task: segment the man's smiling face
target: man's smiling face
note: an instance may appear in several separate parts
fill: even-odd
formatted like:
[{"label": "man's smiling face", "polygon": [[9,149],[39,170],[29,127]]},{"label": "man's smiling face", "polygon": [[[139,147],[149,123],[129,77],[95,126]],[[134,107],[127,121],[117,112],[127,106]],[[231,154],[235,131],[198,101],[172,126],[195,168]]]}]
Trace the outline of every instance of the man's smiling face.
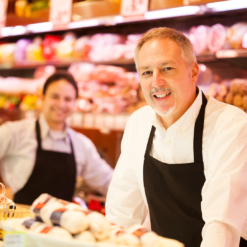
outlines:
[{"label": "man's smiling face", "polygon": [[138,55],[138,71],[140,76],[141,86],[147,103],[162,117],[168,117],[173,115],[177,115],[177,117],[181,117],[184,112],[190,107],[195,98],[195,84],[197,80],[198,72],[198,66],[196,62],[191,66],[187,64],[180,48],[175,42],[170,39],[154,39],[146,42],[141,48]]}]

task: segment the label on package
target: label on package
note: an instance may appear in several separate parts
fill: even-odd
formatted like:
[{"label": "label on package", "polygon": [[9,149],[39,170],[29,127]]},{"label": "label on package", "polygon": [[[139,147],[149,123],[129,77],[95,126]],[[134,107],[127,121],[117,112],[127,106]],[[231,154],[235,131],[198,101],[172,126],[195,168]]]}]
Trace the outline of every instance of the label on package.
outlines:
[{"label": "label on package", "polygon": [[55,210],[51,215],[50,219],[53,225],[58,226],[60,226],[60,221],[62,216],[64,212],[68,210],[69,209],[64,208],[60,208],[60,209]]},{"label": "label on package", "polygon": [[26,233],[20,232],[6,232],[4,235],[4,246],[7,247],[26,247]]},{"label": "label on package", "polygon": [[36,222],[34,219],[30,219],[25,221],[21,224],[24,226],[26,227],[24,228],[30,229],[32,225]]},{"label": "label on package", "polygon": [[143,228],[140,228],[138,229],[132,233],[134,235],[139,238],[143,235],[149,232],[147,229]]},{"label": "label on package", "polygon": [[49,232],[52,228],[53,227],[47,226],[45,227],[39,232],[45,234]]},{"label": "label on package", "polygon": [[41,202],[40,202],[34,207],[33,212],[34,214],[35,212],[36,217],[40,217],[40,210],[54,197],[48,197],[48,198]]}]

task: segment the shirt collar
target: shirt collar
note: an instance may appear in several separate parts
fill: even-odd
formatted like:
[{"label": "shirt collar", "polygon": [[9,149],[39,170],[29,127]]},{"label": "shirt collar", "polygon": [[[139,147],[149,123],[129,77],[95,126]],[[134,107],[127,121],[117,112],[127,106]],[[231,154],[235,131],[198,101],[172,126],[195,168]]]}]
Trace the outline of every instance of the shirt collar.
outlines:
[{"label": "shirt collar", "polygon": [[[199,88],[199,92],[194,102],[193,103],[185,113],[171,126],[170,126],[168,130],[170,130],[174,129],[179,132],[180,135],[184,135],[183,134],[187,129],[189,127],[195,122],[200,110],[202,103],[202,93],[200,89]],[[167,132],[167,131],[163,126],[161,122],[160,117],[157,113],[155,113],[152,120],[152,124],[157,128],[163,131]]]},{"label": "shirt collar", "polygon": [[50,133],[56,131],[51,130],[49,125],[46,120],[43,114],[41,113],[39,117],[39,121],[41,132],[41,139],[43,139],[47,137],[48,136],[52,138],[53,139],[65,140],[67,144],[68,142],[69,144],[69,133],[68,129],[69,129],[67,125],[65,127],[64,131],[61,132],[61,135],[59,135],[59,138],[53,138],[55,137],[54,133]]}]

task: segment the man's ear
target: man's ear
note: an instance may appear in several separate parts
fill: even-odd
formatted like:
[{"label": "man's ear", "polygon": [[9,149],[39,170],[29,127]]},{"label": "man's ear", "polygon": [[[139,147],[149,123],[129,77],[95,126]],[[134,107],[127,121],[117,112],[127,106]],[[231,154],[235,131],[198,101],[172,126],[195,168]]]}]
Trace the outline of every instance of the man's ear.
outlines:
[{"label": "man's ear", "polygon": [[191,67],[191,73],[193,85],[194,83],[195,85],[198,79],[199,71],[199,67],[197,63],[198,62],[194,62]]}]

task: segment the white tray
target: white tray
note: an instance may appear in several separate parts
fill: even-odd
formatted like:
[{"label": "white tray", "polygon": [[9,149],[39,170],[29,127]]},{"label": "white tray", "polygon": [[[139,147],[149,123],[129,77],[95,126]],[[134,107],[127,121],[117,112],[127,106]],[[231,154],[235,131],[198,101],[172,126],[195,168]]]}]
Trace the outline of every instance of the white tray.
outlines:
[{"label": "white tray", "polygon": [[[61,240],[49,237],[48,235],[33,233],[35,232],[28,231],[27,234],[27,246],[25,247],[131,247],[129,246],[125,246],[115,245],[107,243],[92,243],[80,242],[76,240]],[[14,224],[15,219],[10,219],[12,220],[1,221],[1,226],[4,231],[15,231]]]}]

